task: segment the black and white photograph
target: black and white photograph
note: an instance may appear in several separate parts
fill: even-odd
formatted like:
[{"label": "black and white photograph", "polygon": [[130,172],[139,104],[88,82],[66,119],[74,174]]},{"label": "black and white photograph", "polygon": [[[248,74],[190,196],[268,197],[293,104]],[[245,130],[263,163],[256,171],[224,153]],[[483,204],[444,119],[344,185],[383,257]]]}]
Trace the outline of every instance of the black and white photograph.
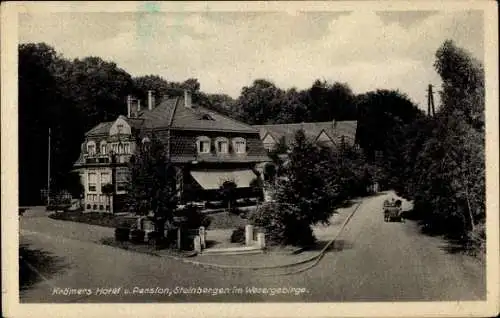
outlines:
[{"label": "black and white photograph", "polygon": [[[13,40],[2,44],[2,78],[6,64],[13,76],[1,84],[10,97],[2,100],[2,259],[10,274],[3,273],[3,296],[15,303],[4,309],[6,318],[41,313],[67,316],[147,315],[132,305],[148,304],[147,316],[166,315],[162,305],[184,306],[181,312],[188,316],[366,316],[438,315],[496,316],[499,310],[498,245],[498,27],[496,2],[443,1],[435,5],[427,1],[279,2],[21,2],[2,4],[2,21],[8,14]],[[85,305],[102,305],[86,312]]]}]

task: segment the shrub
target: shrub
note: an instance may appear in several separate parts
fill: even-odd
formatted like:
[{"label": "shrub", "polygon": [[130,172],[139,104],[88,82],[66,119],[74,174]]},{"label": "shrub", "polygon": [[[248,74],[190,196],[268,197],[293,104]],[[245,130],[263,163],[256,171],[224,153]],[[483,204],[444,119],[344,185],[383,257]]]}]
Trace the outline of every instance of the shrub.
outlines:
[{"label": "shrub", "polygon": [[467,236],[468,240],[468,246],[472,253],[477,254],[484,254],[486,251],[486,227],[485,223],[481,223],[475,226],[475,228],[469,232]]},{"label": "shrub", "polygon": [[244,244],[245,242],[245,228],[240,226],[232,232],[231,237],[230,239],[231,243],[239,243]]},{"label": "shrub", "polygon": [[182,226],[189,229],[196,229],[203,225],[206,229],[210,226],[211,222],[211,218],[201,212],[201,209],[193,205],[187,205],[183,208],[177,210],[176,214],[179,216],[183,216],[187,218],[186,222]]},{"label": "shrub", "polygon": [[130,233],[130,238],[132,242],[137,244],[142,243],[144,243],[145,231],[138,229],[133,229]]},{"label": "shrub", "polygon": [[117,227],[115,230],[115,240],[119,242],[121,242],[128,241],[130,232],[130,229],[126,227]]},{"label": "shrub", "polygon": [[299,208],[291,204],[277,203],[269,203],[261,206],[250,215],[249,219],[254,225],[264,229],[267,241],[270,245],[288,245],[307,246],[312,244],[316,241],[312,230],[309,224],[296,216],[301,214]]}]

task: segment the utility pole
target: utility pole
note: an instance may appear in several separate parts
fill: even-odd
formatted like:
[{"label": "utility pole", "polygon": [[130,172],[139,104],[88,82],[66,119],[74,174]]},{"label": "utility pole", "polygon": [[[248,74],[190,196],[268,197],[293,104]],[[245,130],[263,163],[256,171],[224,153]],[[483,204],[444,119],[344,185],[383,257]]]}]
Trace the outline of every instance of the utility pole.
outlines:
[{"label": "utility pole", "polygon": [[51,128],[49,128],[48,131],[48,164],[47,183],[47,206],[50,206],[50,178],[51,180],[50,174],[51,162],[50,164],[51,156]]},{"label": "utility pole", "polygon": [[431,116],[435,116],[435,108],[433,95],[432,86],[430,83],[428,86],[428,115]]}]

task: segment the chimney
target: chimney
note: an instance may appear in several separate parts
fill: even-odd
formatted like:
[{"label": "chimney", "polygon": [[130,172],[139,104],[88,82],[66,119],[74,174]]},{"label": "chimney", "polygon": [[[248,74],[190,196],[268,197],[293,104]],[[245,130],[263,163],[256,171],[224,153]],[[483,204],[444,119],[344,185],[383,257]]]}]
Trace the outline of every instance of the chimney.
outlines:
[{"label": "chimney", "polygon": [[335,119],[333,119],[332,122],[332,128],[335,129],[337,125],[337,123]]},{"label": "chimney", "polygon": [[131,95],[128,95],[127,98],[127,117],[129,117],[130,119],[131,113]]},{"label": "chimney", "polygon": [[150,90],[148,92],[148,109],[151,110],[153,109],[154,105],[154,99],[153,92],[154,91]]},{"label": "chimney", "polygon": [[191,92],[188,90],[184,90],[184,103],[186,108],[192,108],[192,99]]}]

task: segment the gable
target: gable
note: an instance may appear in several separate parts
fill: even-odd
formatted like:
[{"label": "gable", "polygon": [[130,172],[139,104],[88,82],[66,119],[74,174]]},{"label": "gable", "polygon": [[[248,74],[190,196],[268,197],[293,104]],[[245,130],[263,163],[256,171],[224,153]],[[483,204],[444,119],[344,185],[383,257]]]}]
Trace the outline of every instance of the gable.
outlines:
[{"label": "gable", "polygon": [[271,134],[267,133],[262,141],[265,144],[273,144],[277,142],[272,136]]},{"label": "gable", "polygon": [[131,133],[131,128],[123,116],[119,116],[117,120],[115,121],[111,127],[109,132],[110,136],[116,135],[120,133],[121,134],[130,135]]},{"label": "gable", "polygon": [[331,138],[324,132],[326,131],[322,131],[318,137],[317,137],[316,141],[319,142],[332,142]]}]

